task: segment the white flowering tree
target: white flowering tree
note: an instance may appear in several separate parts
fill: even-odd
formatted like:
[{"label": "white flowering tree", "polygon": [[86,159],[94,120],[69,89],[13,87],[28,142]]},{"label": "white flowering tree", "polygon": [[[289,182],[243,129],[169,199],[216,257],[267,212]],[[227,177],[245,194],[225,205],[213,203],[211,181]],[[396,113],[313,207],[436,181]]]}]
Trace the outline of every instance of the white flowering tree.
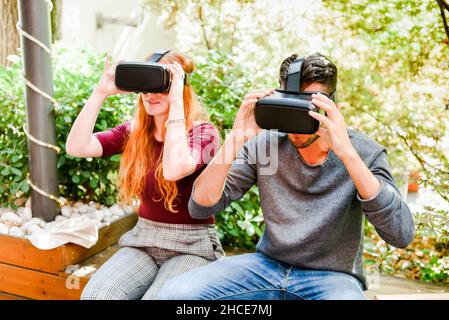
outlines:
[{"label": "white flowering tree", "polygon": [[[399,180],[414,169],[420,171],[422,185],[430,187],[449,203],[449,134],[447,130],[449,121],[449,43],[443,19],[445,11],[442,0],[336,1],[298,1],[280,0],[275,2],[267,0],[227,1],[205,0],[190,1],[186,0],[157,1],[146,0],[149,9],[160,14],[160,23],[176,29],[179,49],[191,54],[202,61],[212,52],[219,52],[235,63],[244,67],[253,87],[277,86],[278,70],[281,61],[292,53],[304,55],[319,51],[334,61],[339,70],[338,97],[349,125],[369,135],[387,147],[393,172]],[[449,225],[446,211],[438,208],[424,208],[422,212],[416,212],[419,223],[440,236],[447,238]]]}]

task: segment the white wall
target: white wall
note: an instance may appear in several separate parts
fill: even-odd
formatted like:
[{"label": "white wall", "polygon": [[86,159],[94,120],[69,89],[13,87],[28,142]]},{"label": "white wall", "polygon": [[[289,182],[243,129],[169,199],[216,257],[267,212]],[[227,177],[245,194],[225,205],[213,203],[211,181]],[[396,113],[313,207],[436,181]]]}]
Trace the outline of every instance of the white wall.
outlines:
[{"label": "white wall", "polygon": [[[157,17],[149,13],[148,10],[142,11],[141,4],[141,0],[62,0],[61,25],[61,41],[65,46],[72,47],[89,47],[93,48],[99,52],[109,52],[115,60],[125,59],[124,60],[142,59],[147,56],[150,52],[161,49],[176,49],[175,42],[176,36],[174,30],[166,30],[161,26],[157,24]],[[132,27],[121,24],[104,24],[101,29],[97,29],[96,16],[101,13],[103,16],[121,18],[132,18],[139,23],[139,27]]]}]

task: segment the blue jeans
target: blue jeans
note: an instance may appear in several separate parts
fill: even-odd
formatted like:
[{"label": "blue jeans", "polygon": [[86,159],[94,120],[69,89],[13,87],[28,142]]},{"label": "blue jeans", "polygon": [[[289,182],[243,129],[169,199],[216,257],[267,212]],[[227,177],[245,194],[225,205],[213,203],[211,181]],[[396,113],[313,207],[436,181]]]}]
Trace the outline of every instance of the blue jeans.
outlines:
[{"label": "blue jeans", "polygon": [[156,299],[165,300],[229,300],[233,299],[246,300],[290,300],[294,299],[305,300],[338,300],[342,299],[359,300],[365,300],[361,283],[351,275],[339,272],[305,269],[286,264],[273,259],[261,253],[251,253],[222,258],[205,266],[190,271],[165,283]]}]

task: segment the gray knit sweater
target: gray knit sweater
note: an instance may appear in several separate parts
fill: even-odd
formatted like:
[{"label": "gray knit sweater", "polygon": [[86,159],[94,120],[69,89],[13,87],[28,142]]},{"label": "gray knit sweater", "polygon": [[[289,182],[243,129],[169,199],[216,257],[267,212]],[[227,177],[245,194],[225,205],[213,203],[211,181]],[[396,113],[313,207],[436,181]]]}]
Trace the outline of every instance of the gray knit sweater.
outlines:
[{"label": "gray knit sweater", "polygon": [[414,237],[414,224],[412,215],[406,203],[402,198],[389,169],[385,148],[367,137],[349,128],[348,133],[354,147],[366,165],[381,183],[381,190],[371,199],[361,200],[353,182],[341,160],[331,150],[322,165],[312,166],[307,165],[289,140],[287,134],[265,130],[258,136],[247,142],[239,153],[228,174],[222,198],[215,205],[207,207],[198,205],[191,197],[189,203],[189,212],[193,218],[204,219],[223,210],[233,201],[242,197],[252,185],[258,183],[261,205],[266,226],[262,237],[257,245],[257,250],[275,259],[298,267],[345,272],[354,276],[366,287],[366,279],[363,267],[363,236],[364,216],[370,221],[384,240],[395,247],[406,247]]}]

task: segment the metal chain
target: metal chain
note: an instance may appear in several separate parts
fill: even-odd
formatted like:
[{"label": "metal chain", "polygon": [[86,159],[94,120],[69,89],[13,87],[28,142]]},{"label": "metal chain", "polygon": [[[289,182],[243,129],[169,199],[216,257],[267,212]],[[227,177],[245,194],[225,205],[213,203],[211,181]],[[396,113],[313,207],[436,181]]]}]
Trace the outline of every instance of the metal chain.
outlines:
[{"label": "metal chain", "polygon": [[[37,45],[43,50],[51,57],[53,56],[51,49],[39,40],[27,32],[23,29],[19,22],[17,22],[16,27],[20,35],[21,35]],[[23,130],[30,141],[42,147],[48,148],[54,151],[58,154],[63,150],[57,146],[49,143],[38,139],[29,133],[26,124],[23,125]],[[45,92],[30,81],[26,77],[23,73],[22,75],[26,86],[33,90],[35,92],[51,102],[54,107],[58,107],[59,105],[55,99],[52,96]],[[31,180],[28,173],[27,178],[27,182],[33,190],[37,192],[43,196],[48,198],[58,203],[60,207],[64,206],[67,202],[43,190],[34,184]],[[53,3],[49,0],[44,0],[47,3],[50,13],[53,9]]]}]

